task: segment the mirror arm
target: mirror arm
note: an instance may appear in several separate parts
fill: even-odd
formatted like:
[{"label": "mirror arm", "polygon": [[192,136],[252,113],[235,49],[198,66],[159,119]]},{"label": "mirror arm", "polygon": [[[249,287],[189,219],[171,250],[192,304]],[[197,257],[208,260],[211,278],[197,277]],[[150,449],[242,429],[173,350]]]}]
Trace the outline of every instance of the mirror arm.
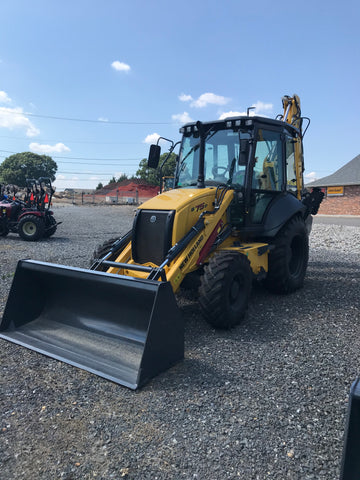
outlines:
[{"label": "mirror arm", "polygon": [[[176,146],[182,142],[178,141],[175,145],[174,142],[170,140],[168,140],[172,145],[170,146],[168,154],[162,163],[159,170],[160,183],[159,190],[160,195],[162,192],[162,171],[163,167],[169,158]],[[164,137],[159,137],[159,139],[162,138],[164,139]],[[165,140],[167,140],[166,138]]]}]

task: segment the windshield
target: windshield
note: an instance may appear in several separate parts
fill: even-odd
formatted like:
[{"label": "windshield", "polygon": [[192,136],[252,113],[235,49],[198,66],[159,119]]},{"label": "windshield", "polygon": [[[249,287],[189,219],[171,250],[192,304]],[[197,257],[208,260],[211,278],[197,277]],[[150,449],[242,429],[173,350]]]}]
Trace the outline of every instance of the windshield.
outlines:
[{"label": "windshield", "polygon": [[[206,136],[205,145],[205,154],[204,179],[206,185],[231,184],[239,186],[244,185],[245,169],[245,165],[239,165],[240,138],[249,138],[248,132],[245,135],[231,129],[225,129],[223,130],[210,130]],[[191,186],[196,186],[199,173],[199,165],[200,139],[198,133],[193,133],[188,136],[184,136],[182,143],[180,153],[179,174],[177,185],[182,187]]]}]

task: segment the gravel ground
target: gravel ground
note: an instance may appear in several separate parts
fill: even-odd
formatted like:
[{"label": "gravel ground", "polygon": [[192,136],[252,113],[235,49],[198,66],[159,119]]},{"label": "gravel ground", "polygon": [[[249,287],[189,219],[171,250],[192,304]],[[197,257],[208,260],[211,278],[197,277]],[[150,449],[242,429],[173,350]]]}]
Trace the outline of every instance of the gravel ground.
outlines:
[{"label": "gravel ground", "polygon": [[[239,327],[227,332],[212,330],[202,317],[192,293],[180,297],[179,302],[185,322],[185,360],[135,392],[78,369],[0,339],[1,377],[0,477],[5,479],[236,479],[338,479],[349,387],[359,372],[360,359],[359,302],[360,265],[360,227],[315,224],[311,237],[311,255],[304,289],[288,296],[271,295],[259,287],[253,290],[248,316]],[[57,221],[63,221],[53,238],[35,243],[26,243],[14,234],[0,240],[0,315],[3,310],[18,258],[29,258],[86,268],[95,245],[129,229],[132,221],[133,207],[97,207],[55,206]]]}]

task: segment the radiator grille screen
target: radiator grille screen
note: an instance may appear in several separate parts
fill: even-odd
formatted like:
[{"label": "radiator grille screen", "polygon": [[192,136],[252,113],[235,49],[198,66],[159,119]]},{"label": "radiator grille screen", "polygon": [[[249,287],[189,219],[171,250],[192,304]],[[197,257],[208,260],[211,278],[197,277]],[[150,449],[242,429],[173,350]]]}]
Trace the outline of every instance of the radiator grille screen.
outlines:
[{"label": "radiator grille screen", "polygon": [[172,231],[175,211],[142,210],[138,210],[134,222],[132,241],[132,245],[133,259],[138,263],[145,263],[149,261],[159,265],[162,263],[168,251],[171,247]]}]

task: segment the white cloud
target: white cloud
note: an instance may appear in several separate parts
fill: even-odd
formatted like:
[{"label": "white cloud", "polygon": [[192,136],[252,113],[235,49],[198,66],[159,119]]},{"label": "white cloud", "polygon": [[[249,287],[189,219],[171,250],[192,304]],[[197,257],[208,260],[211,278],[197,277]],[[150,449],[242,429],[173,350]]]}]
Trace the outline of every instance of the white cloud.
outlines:
[{"label": "white cloud", "polygon": [[[143,141],[143,143],[150,144],[157,144],[160,135],[156,133],[154,133],[146,136],[146,137]],[[166,140],[161,139],[159,142],[159,145],[164,145],[167,143]]]},{"label": "white cloud", "polygon": [[225,112],[220,115],[219,120],[224,120],[225,118],[232,117],[242,116],[246,115],[246,112],[228,111],[229,112]]},{"label": "white cloud", "polygon": [[306,183],[308,183],[316,180],[317,179],[317,175],[316,172],[310,172],[306,174],[305,173],[304,177],[306,181]]},{"label": "white cloud", "polygon": [[[265,112],[270,114],[273,108],[273,104],[269,103],[266,103],[259,101],[253,104],[252,105],[253,109],[249,110],[249,116],[259,115],[260,116],[266,116]],[[247,111],[240,112],[238,111],[227,111],[229,112],[224,112],[220,114],[219,120],[222,120],[229,117],[243,116],[247,116]]]},{"label": "white cloud", "polygon": [[150,144],[156,144],[158,139],[159,139],[160,135],[156,133],[154,133],[146,136],[146,137],[143,141],[143,143]]},{"label": "white cloud", "polygon": [[4,103],[8,104],[11,103],[11,99],[7,94],[5,91],[0,91],[0,103]]},{"label": "white cloud", "polygon": [[19,107],[14,108],[0,107],[0,127],[5,128],[12,130],[16,128],[26,128],[26,135],[29,137],[33,137],[39,134],[40,130],[36,128],[23,112],[23,109]]},{"label": "white cloud", "polygon": [[192,107],[199,108],[203,108],[210,104],[215,105],[225,105],[229,103],[230,99],[223,96],[217,95],[213,93],[208,92],[201,95],[195,101],[191,95],[182,94],[178,97],[180,101],[187,102],[191,102],[190,105]]},{"label": "white cloud", "polygon": [[62,143],[58,143],[54,145],[40,144],[35,142],[31,142],[29,146],[30,150],[34,151],[34,152],[43,154],[60,153],[69,152],[70,150],[71,149]]},{"label": "white cloud", "polygon": [[190,95],[184,94],[179,95],[179,100],[183,102],[187,102],[193,100],[192,96]]},{"label": "white cloud", "polygon": [[123,62],[117,60],[113,62],[112,61],[111,67],[117,71],[122,71],[128,73],[131,69],[131,67],[127,64]]},{"label": "white cloud", "polygon": [[197,108],[201,108],[205,107],[209,104],[219,105],[223,105],[227,104],[230,100],[228,98],[210,93],[205,93],[201,95],[200,95],[198,99],[193,101],[192,101],[190,105]]},{"label": "white cloud", "polygon": [[104,117],[100,117],[99,116],[98,121],[104,122],[108,122],[110,120],[108,118]]},{"label": "white cloud", "polygon": [[261,101],[258,101],[251,106],[254,107],[255,107],[254,112],[254,114],[259,115],[260,113],[260,115],[264,112],[270,113],[271,112],[273,108],[273,104],[269,103],[265,103]]},{"label": "white cloud", "polygon": [[222,96],[216,95],[212,93],[205,93],[201,95],[200,95],[198,99],[197,100],[193,100],[190,104],[191,107],[199,108],[203,108],[210,104],[217,105],[223,105],[227,104],[230,100],[230,99]]},{"label": "white cloud", "polygon": [[184,113],[176,114],[172,115],[172,120],[178,123],[183,124],[188,123],[193,121],[193,120],[188,113],[189,112],[182,112]]}]

